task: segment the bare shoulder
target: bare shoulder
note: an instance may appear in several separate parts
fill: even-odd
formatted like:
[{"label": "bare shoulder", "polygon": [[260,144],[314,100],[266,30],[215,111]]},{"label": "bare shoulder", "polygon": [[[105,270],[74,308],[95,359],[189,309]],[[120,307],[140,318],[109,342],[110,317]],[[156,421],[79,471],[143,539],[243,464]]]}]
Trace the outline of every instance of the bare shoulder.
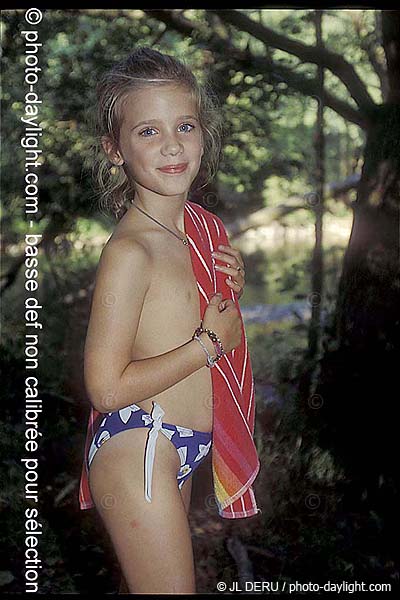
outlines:
[{"label": "bare shoulder", "polygon": [[100,257],[96,274],[95,292],[98,296],[108,294],[117,295],[120,302],[124,297],[132,299],[133,294],[142,301],[150,286],[152,274],[152,263],[150,255],[145,246],[139,241],[127,235],[111,236],[103,248]]},{"label": "bare shoulder", "polygon": [[126,284],[133,283],[145,293],[150,285],[152,269],[151,255],[145,245],[139,240],[129,235],[112,235],[103,248],[101,253],[95,281],[99,282],[99,280],[111,282],[115,285],[118,279],[118,287],[122,285],[121,277]]}]

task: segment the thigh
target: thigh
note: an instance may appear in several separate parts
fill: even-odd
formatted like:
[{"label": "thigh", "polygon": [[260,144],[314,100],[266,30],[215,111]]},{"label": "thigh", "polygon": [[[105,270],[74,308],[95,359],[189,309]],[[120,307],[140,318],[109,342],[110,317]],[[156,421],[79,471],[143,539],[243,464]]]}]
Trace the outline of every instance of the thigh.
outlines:
[{"label": "thigh", "polygon": [[170,440],[160,433],[157,440],[152,482],[152,502],[147,502],[144,495],[144,454],[148,428],[135,428],[115,435],[100,447],[93,460],[89,474],[89,481],[93,500],[110,535],[126,582],[130,593],[195,593],[195,580],[191,536],[185,508],[176,478],[180,463],[179,456]]},{"label": "thigh", "polygon": [[[189,477],[185,482],[182,487],[180,491],[181,496],[185,509],[187,515],[189,514],[191,498],[192,485],[193,477]],[[123,574],[121,574],[120,584],[118,593],[121,594],[130,593],[125,579]]]},{"label": "thigh", "polygon": [[186,514],[188,514],[189,513],[191,497],[192,483],[193,479],[193,475],[187,479],[183,485],[180,491],[183,503],[184,503]]}]

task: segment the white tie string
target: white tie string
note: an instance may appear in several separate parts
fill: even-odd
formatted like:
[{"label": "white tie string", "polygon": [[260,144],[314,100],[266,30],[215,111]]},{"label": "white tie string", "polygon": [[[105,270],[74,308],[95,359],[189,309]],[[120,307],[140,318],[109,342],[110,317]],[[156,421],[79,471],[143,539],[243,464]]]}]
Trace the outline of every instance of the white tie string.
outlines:
[{"label": "white tie string", "polygon": [[151,423],[153,424],[149,431],[147,442],[145,457],[145,497],[148,502],[152,501],[151,497],[152,481],[156,442],[160,430],[168,439],[171,439],[175,432],[165,428],[163,428],[162,418],[165,413],[161,406],[157,403],[153,401],[153,408],[151,414],[142,416],[143,421],[147,424]]}]

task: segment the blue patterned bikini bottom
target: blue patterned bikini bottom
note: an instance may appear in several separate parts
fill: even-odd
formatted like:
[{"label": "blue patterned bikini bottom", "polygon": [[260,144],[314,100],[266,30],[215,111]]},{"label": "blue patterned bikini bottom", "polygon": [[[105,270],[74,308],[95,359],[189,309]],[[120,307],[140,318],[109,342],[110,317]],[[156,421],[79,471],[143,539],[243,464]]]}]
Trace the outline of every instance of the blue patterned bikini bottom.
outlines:
[{"label": "blue patterned bikini bottom", "polygon": [[151,491],[156,442],[159,432],[165,435],[173,444],[178,452],[181,466],[177,473],[177,480],[179,489],[206,457],[210,450],[212,443],[212,432],[205,432],[162,422],[162,418],[165,413],[161,406],[153,400],[153,408],[150,414],[145,411],[135,404],[130,405],[118,411],[106,413],[91,443],[88,456],[88,470],[99,447],[113,436],[125,430],[141,427],[149,428],[147,439],[145,457],[145,499],[151,503]]}]

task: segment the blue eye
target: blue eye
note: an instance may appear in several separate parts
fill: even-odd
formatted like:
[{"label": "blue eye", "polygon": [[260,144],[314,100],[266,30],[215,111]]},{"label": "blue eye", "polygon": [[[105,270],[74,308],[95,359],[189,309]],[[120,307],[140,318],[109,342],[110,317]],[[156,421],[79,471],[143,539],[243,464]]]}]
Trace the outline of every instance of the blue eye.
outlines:
[{"label": "blue eye", "polygon": [[186,129],[186,131],[190,131],[196,127],[190,123],[182,123],[181,127],[186,127],[188,126],[192,128],[190,130]]},{"label": "blue eye", "polygon": [[148,131],[149,131],[153,130],[154,132],[154,129],[150,127],[147,128],[141,132],[140,132],[139,136],[140,135],[144,137],[150,137],[146,135],[142,135],[145,133]]},{"label": "blue eye", "polygon": [[[148,135],[147,134],[146,132],[153,131],[155,131],[154,128],[150,127],[145,128],[147,129],[142,130],[139,134],[140,136],[145,137],[152,137],[152,134]],[[183,130],[184,133],[189,132],[194,129],[195,129],[195,126],[190,123],[184,123],[179,126],[181,127],[189,127],[192,129],[187,129]]]}]

